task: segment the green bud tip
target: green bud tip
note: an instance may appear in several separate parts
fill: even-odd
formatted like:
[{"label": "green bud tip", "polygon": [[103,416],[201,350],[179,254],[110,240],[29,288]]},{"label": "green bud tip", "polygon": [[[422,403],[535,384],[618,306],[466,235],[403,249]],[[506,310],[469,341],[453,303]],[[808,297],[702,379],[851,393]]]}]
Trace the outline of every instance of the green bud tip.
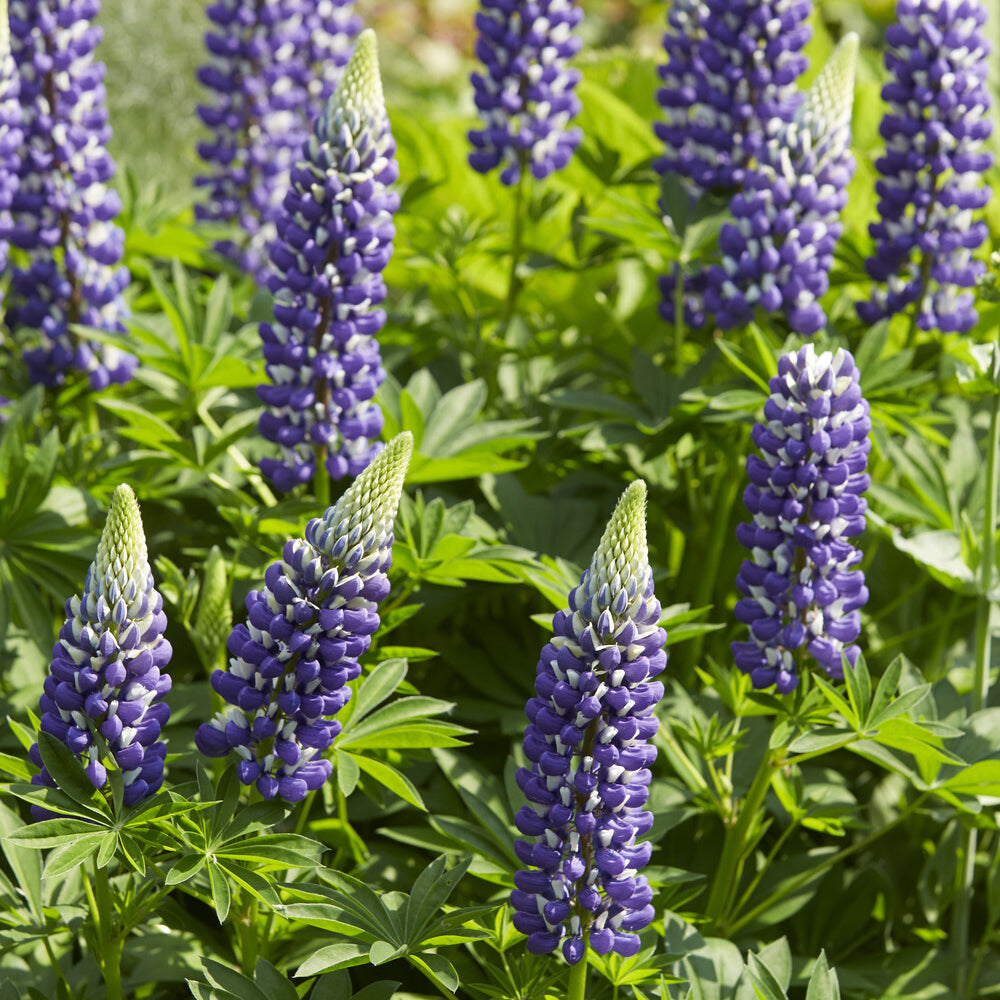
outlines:
[{"label": "green bud tip", "polygon": [[328,525],[339,525],[346,520],[351,528],[360,524],[366,532],[375,527],[390,528],[395,518],[406,474],[413,450],[413,434],[405,430],[391,440],[352,484],[323,519]]},{"label": "green bud tip", "polygon": [[615,584],[614,580],[625,581],[634,576],[640,583],[648,570],[648,553],[646,537],[646,484],[640,479],[629,485],[620,498],[606,528],[592,561],[591,568],[595,592],[605,583],[617,590],[622,583]]},{"label": "green bud tip", "polygon": [[803,109],[804,117],[812,123],[818,138],[850,126],[855,90],[855,76],[859,46],[859,35],[855,32],[848,32],[839,42],[808,90]]},{"label": "green bud tip", "polygon": [[356,111],[363,121],[369,122],[385,114],[385,103],[379,68],[377,42],[375,32],[371,29],[364,29],[357,38],[353,54],[345,70],[332,100],[337,108],[345,112]]},{"label": "green bud tip", "polygon": [[113,580],[117,582],[120,589],[124,591],[129,580],[133,580],[140,590],[144,588],[150,571],[145,538],[137,499],[132,489],[127,484],[121,484],[116,489],[112,497],[105,526],[99,544],[93,568],[97,580],[106,586]]}]

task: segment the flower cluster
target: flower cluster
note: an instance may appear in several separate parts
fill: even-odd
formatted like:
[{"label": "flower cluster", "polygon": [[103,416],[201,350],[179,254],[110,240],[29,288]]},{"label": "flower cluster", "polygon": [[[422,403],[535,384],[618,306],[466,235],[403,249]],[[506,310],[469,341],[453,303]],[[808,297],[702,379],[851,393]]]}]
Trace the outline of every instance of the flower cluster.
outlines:
[{"label": "flower cluster", "polygon": [[750,627],[750,640],[731,644],[736,662],[758,689],[775,685],[780,693],[791,692],[798,684],[796,654],[803,646],[833,679],[842,679],[844,655],[853,665],[860,649],[853,644],[860,634],[860,609],[868,599],[863,573],[856,569],[862,554],[849,540],[864,531],[867,503],[863,496],[871,480],[865,472],[870,445],[869,405],[862,395],[854,358],[845,350],[817,354],[811,344],[781,358],[764,410],[765,422],[756,424],[752,436],[761,454],[748,456],[746,467],[750,481],[743,498],[753,520],[740,526],[736,536],[751,555],[742,564],[736,583],[744,597],[736,604],[736,617]]},{"label": "flower cluster", "polygon": [[[139,509],[133,491],[125,484],[116,488],[95,558],[86,577],[82,595],[71,598],[66,605],[67,618],[58,635],[40,703],[41,729],[64,742],[85,764],[87,775],[97,789],[107,785],[108,751],[115,767],[122,772],[125,787],[124,800],[129,806],[154,793],[162,783],[166,745],[158,738],[169,716],[169,707],[161,700],[171,688],[171,678],[164,672],[173,651],[164,636],[166,618],[162,610],[162,598],[154,588]],[[55,783],[45,768],[31,782],[55,787]],[[43,766],[37,744],[29,751],[33,763]],[[33,806],[36,819],[47,813]]]},{"label": "flower cluster", "polygon": [[889,107],[879,130],[886,143],[886,154],[877,160],[880,221],[869,226],[877,248],[866,264],[869,275],[883,286],[876,288],[870,301],[857,304],[860,318],[867,324],[912,308],[920,329],[965,332],[977,322],[972,295],[959,290],[973,287],[984,266],[971,255],[986,237],[986,226],[971,217],[989,201],[990,190],[981,184],[981,174],[992,164],[992,155],[982,148],[991,131],[987,77],[989,47],[981,31],[987,14],[979,0],[897,0],[897,23],[888,29],[885,62],[892,78],[881,93]]},{"label": "flower cluster", "polygon": [[[17,188],[20,162],[20,148],[23,141],[22,120],[19,98],[19,77],[10,47],[8,6],[6,0],[0,0],[0,234],[9,233],[11,220],[10,211]],[[9,246],[5,238],[0,235],[0,272],[6,270]]]},{"label": "flower cluster", "polygon": [[748,322],[758,306],[768,312],[783,311],[793,331],[810,336],[825,326],[826,316],[818,300],[827,291],[834,248],[843,228],[839,218],[847,199],[846,189],[854,170],[854,159],[850,151],[855,68],[859,37],[852,32],[843,38],[808,91],[791,122],[784,123],[745,170],[742,189],[729,204],[735,223],[722,226],[719,241],[723,265],[710,268],[704,303],[723,330]]},{"label": "flower cluster", "polygon": [[269,383],[258,387],[259,395],[266,407],[259,424],[261,435],[282,447],[282,459],[263,458],[261,468],[280,490],[288,490],[322,473],[337,478],[362,472],[380,447],[374,440],[383,426],[382,412],[372,398],[385,376],[375,335],[385,323],[385,312],[377,307],[387,294],[381,274],[392,254],[393,218],[400,197],[388,188],[399,174],[380,81],[374,32],[360,34],[355,51],[337,89],[305,149],[306,158],[295,166],[271,254],[274,269],[268,283],[276,298],[273,323],[261,323],[260,330]]},{"label": "flower cluster", "polygon": [[807,23],[812,7],[810,0],[678,0],[670,5],[668,28],[662,41],[668,58],[659,71],[663,85],[656,93],[665,118],[654,127],[666,150],[655,166],[661,174],[676,173],[688,180],[694,191],[739,189],[747,163],[793,114],[797,103],[796,81],[807,65],[802,50],[812,33]]},{"label": "flower cluster", "polygon": [[355,0],[311,0],[305,12],[305,62],[308,70],[306,84],[308,99],[306,122],[311,123],[320,117],[334,93],[353,50],[355,38],[362,29],[363,22],[354,9]]},{"label": "flower cluster", "polygon": [[647,555],[645,525],[645,484],[638,480],[623,493],[589,567],[569,597],[569,608],[553,616],[553,638],[542,650],[535,683],[537,696],[528,701],[524,751],[532,766],[518,770],[517,781],[530,804],[519,811],[515,821],[520,832],[532,840],[517,840],[514,850],[527,869],[517,872],[511,899],[516,927],[528,935],[527,948],[534,953],[549,953],[561,945],[565,960],[574,964],[582,958],[588,942],[597,953],[635,954],[640,944],[636,933],[653,919],[652,890],[637,870],[648,862],[652,845],[636,841],[652,826],[652,814],[644,810],[656,749],[647,742],[658,728],[653,708],[663,695],[663,684],[651,679],[666,667],[665,631],[657,625],[660,615]]},{"label": "flower cluster", "polygon": [[322,757],[342,728],[332,717],[351,699],[350,681],[361,675],[358,659],[368,648],[379,623],[377,604],[388,594],[393,525],[412,448],[412,435],[406,432],[395,437],[322,518],[310,520],[304,538],[287,542],[282,559],[268,567],[263,591],[251,591],[246,600],[248,621],[235,626],[228,640],[230,668],[213,672],[211,685],[232,707],[197,729],[196,744],[202,753],[216,758],[235,752],[239,759],[238,776],[245,785],[254,783],[263,797],[297,801],[321,786],[331,773],[331,764]]},{"label": "flower cluster", "polygon": [[514,185],[527,167],[538,180],[567,165],[582,137],[581,131],[568,125],[582,108],[575,91],[581,73],[566,64],[581,48],[581,40],[572,33],[584,16],[575,0],[482,0],[475,22],[480,33],[475,51],[485,70],[471,74],[475,100],[484,127],[468,132],[473,149],[469,159],[471,166],[483,174],[501,166],[500,179],[505,185]]},{"label": "flower cluster", "polygon": [[245,246],[228,240],[217,244],[217,250],[234,259],[262,284],[267,277],[267,250],[275,236],[275,225],[288,181],[289,171],[306,135],[303,82],[307,72],[300,55],[306,39],[301,0],[269,0],[265,3],[242,0],[215,0],[206,11],[215,28],[204,36],[211,61],[199,70],[198,79],[211,93],[211,103],[198,106],[198,114],[211,133],[211,139],[199,144],[198,151],[209,171],[196,180],[210,192],[208,202],[196,207],[197,218],[240,226],[245,234]]},{"label": "flower cluster", "polygon": [[34,343],[23,352],[32,381],[50,385],[60,384],[73,369],[86,373],[94,390],[129,380],[137,359],[113,346],[99,347],[79,339],[68,329],[74,322],[112,333],[124,333],[122,294],[130,278],[120,264],[124,235],[113,223],[120,209],[119,198],[106,187],[115,170],[106,146],[110,136],[105,103],[104,66],[93,58],[102,30],[90,23],[100,10],[99,0],[10,0],[11,47],[19,75],[23,136],[18,191],[13,195],[10,243],[27,252],[29,266],[13,270],[6,322],[12,331]]}]

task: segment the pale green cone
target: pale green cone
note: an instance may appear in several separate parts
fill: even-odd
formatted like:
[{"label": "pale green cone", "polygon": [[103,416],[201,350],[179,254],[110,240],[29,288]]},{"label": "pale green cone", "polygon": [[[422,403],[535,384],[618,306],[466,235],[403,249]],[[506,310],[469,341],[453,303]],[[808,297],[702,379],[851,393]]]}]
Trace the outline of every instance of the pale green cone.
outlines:
[{"label": "pale green cone", "polygon": [[362,133],[370,129],[376,137],[387,128],[388,122],[378,60],[378,50],[375,32],[367,28],[358,36],[353,53],[335,92],[317,124],[318,137],[313,142],[339,143],[344,148],[356,145]]},{"label": "pale green cone", "polygon": [[212,546],[206,560],[191,635],[204,666],[212,670],[219,665],[220,656],[232,627],[233,620],[226,560],[218,546]]}]

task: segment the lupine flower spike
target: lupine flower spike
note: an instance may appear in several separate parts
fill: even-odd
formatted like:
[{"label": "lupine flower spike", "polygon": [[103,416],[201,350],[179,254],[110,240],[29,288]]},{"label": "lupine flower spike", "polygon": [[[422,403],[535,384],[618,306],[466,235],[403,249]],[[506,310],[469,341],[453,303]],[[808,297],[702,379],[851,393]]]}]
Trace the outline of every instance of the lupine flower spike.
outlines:
[{"label": "lupine flower spike", "polygon": [[9,246],[7,240],[11,225],[10,211],[17,188],[20,163],[20,150],[23,139],[21,127],[21,112],[19,100],[19,78],[10,46],[9,17],[7,0],[0,0],[0,272],[6,271]]},{"label": "lupine flower spike", "polygon": [[980,175],[992,165],[992,154],[983,149],[992,127],[987,111],[990,104],[987,80],[989,46],[982,35],[987,12],[979,0],[898,0],[897,23],[888,28],[885,62],[891,77],[881,94],[890,107],[879,127],[887,152],[875,162],[882,178],[877,182],[880,221],[868,226],[877,248],[866,264],[869,275],[879,283],[870,301],[858,303],[858,314],[867,324],[911,309],[919,329],[964,333],[977,322],[972,294],[960,290],[972,288],[985,266],[971,256],[988,234],[985,223],[973,221],[973,212],[984,207],[991,196]]},{"label": "lupine flower spike", "polygon": [[412,450],[412,434],[405,432],[394,438],[330,509],[307,525],[305,538],[287,542],[281,559],[267,568],[264,590],[250,592],[246,600],[248,623],[235,625],[227,643],[231,656],[228,670],[216,670],[211,678],[214,689],[232,706],[195,732],[199,751],[214,758],[236,753],[239,780],[254,785],[267,800],[277,796],[294,803],[320,787],[331,774],[331,764],[322,757],[342,728],[333,716],[351,699],[350,681],[360,676],[359,657],[366,651],[379,624],[377,605],[388,593],[394,520]]},{"label": "lupine flower spike", "polygon": [[355,11],[355,0],[312,0],[307,6],[305,14],[308,109],[306,120],[310,124],[322,114],[334,93],[353,50],[355,38],[362,29],[363,21]]},{"label": "lupine flower spike", "polygon": [[122,321],[126,313],[122,295],[130,277],[120,264],[124,235],[113,223],[120,209],[120,199],[106,187],[115,170],[106,146],[111,134],[105,105],[104,66],[93,58],[102,30],[91,23],[100,10],[99,0],[10,0],[11,48],[19,72],[23,130],[19,187],[13,198],[10,243],[27,252],[28,268],[14,268],[6,317],[7,326],[28,345],[23,354],[33,383],[60,385],[74,369],[86,373],[94,390],[129,380],[137,359],[114,346],[95,346],[76,337],[69,328],[74,322],[111,333],[125,333]]},{"label": "lupine flower spike", "polygon": [[[802,97],[795,84],[808,63],[802,52],[812,33],[808,21],[812,8],[811,0],[676,0],[670,6],[668,28],[662,41],[668,59],[659,71],[663,85],[656,93],[665,118],[653,127],[666,148],[654,165],[660,175],[680,175],[693,198],[708,193],[732,199],[744,186],[746,172],[768,143],[792,121]],[[701,327],[708,320],[705,300],[709,275],[703,270],[683,275],[683,320],[692,327]],[[676,270],[660,278],[661,313],[667,322],[675,322]]]},{"label": "lupine flower spike", "polygon": [[515,185],[526,168],[539,180],[566,166],[582,138],[581,130],[568,125],[582,108],[575,91],[581,73],[567,64],[583,44],[573,32],[584,16],[576,0],[482,0],[475,22],[479,32],[475,53],[485,68],[472,74],[475,102],[484,126],[468,133],[473,149],[468,161],[481,174],[501,167],[500,180],[506,185]]},{"label": "lupine flower spike", "polygon": [[651,844],[636,841],[651,828],[653,816],[644,810],[656,751],[648,742],[659,726],[652,711],[663,694],[663,683],[651,679],[664,670],[666,633],[658,625],[661,609],[655,597],[647,554],[645,524],[646,487],[637,480],[622,495],[590,565],[569,597],[569,608],[553,616],[553,637],[542,651],[535,682],[536,697],[528,701],[524,751],[531,765],[518,771],[517,781],[530,803],[517,813],[516,826],[527,839],[516,841],[515,850],[525,869],[516,873],[511,899],[516,927],[528,935],[528,951],[547,954],[559,947],[571,965],[583,958],[588,943],[599,954],[635,955],[639,946],[637,932],[653,920],[652,893],[646,879],[636,872],[650,860]]},{"label": "lupine flower spike", "polygon": [[[95,559],[86,576],[82,595],[71,598],[66,605],[67,619],[56,642],[40,703],[41,729],[62,741],[84,762],[88,776],[96,788],[105,788],[111,759],[124,777],[126,805],[132,805],[157,791],[162,783],[166,745],[158,738],[171,713],[163,699],[171,687],[171,677],[164,672],[173,651],[164,634],[166,623],[161,596],[154,588],[138,504],[131,488],[122,484],[115,490]],[[55,787],[55,782],[44,768],[31,782]],[[37,744],[29,751],[33,763],[43,766]],[[47,811],[32,807],[37,819],[48,815]]]},{"label": "lupine flower spike", "polygon": [[196,206],[196,218],[242,227],[244,241],[221,241],[215,249],[236,261],[262,285],[268,273],[268,247],[276,236],[275,224],[288,183],[289,170],[307,134],[305,80],[308,73],[301,57],[307,38],[299,0],[216,0],[206,11],[215,28],[204,37],[212,61],[198,71],[198,79],[211,93],[210,102],[198,107],[199,116],[212,133],[211,139],[199,144],[198,151],[208,170],[196,182],[208,189],[208,203]]},{"label": "lupine flower spike", "polygon": [[271,254],[274,270],[268,283],[275,296],[274,322],[259,326],[269,383],[257,390],[267,408],[259,423],[261,435],[282,447],[282,459],[263,458],[260,468],[281,491],[321,476],[359,475],[381,447],[375,440],[383,425],[382,412],[372,398],[385,376],[375,335],[385,323],[385,312],[377,307],[387,295],[381,273],[392,255],[393,219],[400,197],[388,188],[399,174],[379,75],[375,34],[368,29],[360,35],[349,66],[294,171]]},{"label": "lupine flower spike", "polygon": [[655,166],[661,174],[676,173],[687,179],[695,195],[707,190],[729,192],[743,184],[743,169],[771,137],[791,119],[799,99],[795,83],[807,65],[802,51],[812,32],[807,23],[813,5],[809,0],[676,0],[670,6],[667,31],[662,41],[668,60],[659,70],[663,85],[657,94],[665,119],[655,125],[656,134],[665,144],[665,153]]},{"label": "lupine flower spike", "polygon": [[720,234],[722,265],[711,268],[704,303],[722,330],[749,322],[757,306],[768,312],[783,312],[794,332],[812,336],[824,326],[827,318],[818,300],[827,291],[834,248],[843,228],[839,217],[847,199],[846,189],[854,170],[854,159],[850,151],[854,80],[859,37],[851,32],[843,38],[808,91],[791,122],[783,124],[744,173],[742,191],[733,197],[730,207],[735,223],[723,225]]},{"label": "lupine flower spike", "polygon": [[764,411],[765,422],[755,425],[752,436],[761,454],[748,456],[746,467],[750,481],[743,498],[753,520],[740,526],[736,536],[751,555],[743,563],[736,583],[744,597],[736,604],[736,617],[750,627],[750,640],[731,644],[737,666],[750,676],[755,689],[776,685],[778,693],[790,693],[799,683],[802,651],[807,652],[834,680],[843,678],[843,656],[853,665],[859,652],[860,612],[869,597],[862,572],[856,568],[862,553],[850,541],[864,531],[867,504],[863,495],[871,481],[866,473],[870,430],[869,405],[862,395],[854,358],[845,350],[817,354],[811,344],[781,358]]}]

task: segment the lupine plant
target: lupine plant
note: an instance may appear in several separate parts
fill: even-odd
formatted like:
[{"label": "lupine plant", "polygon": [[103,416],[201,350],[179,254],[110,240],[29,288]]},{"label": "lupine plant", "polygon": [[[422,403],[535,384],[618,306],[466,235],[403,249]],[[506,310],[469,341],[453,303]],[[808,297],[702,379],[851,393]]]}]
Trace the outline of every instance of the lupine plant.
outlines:
[{"label": "lupine plant", "polygon": [[[984,197],[1000,176],[989,160],[995,88],[983,61],[998,26],[978,1],[832,3],[674,0],[658,72],[660,5],[411,0],[360,7],[378,29],[382,66],[350,0],[212,2],[210,99],[199,82],[201,0],[145,6],[139,35],[128,0],[103,0],[104,42],[132,314],[123,334],[76,312],[65,327],[76,351],[128,351],[133,379],[101,387],[69,373],[29,387],[17,328],[0,340],[0,916],[0,1000],[698,1000],[988,1000],[999,982],[1000,696],[991,644],[997,621],[1000,481],[1000,215]],[[0,284],[11,319],[25,311],[18,283],[43,249],[64,274],[79,194],[95,240],[113,224],[92,0],[10,0],[14,66],[0,82],[0,237],[11,245]],[[274,225],[265,284],[233,279],[263,217],[196,219],[190,205],[250,197],[231,126],[252,138]],[[214,160],[200,168],[188,154],[207,120]],[[301,133],[293,153],[255,130],[264,124]],[[55,151],[71,153],[53,183],[31,180]],[[318,120],[291,122],[292,97]],[[273,120],[245,122],[251,99]],[[50,111],[80,113],[48,130]]]},{"label": "lupine plant", "polygon": [[993,128],[987,113],[992,100],[986,83],[990,47],[984,36],[985,7],[974,0],[935,2],[899,0],[896,23],[887,32],[886,67],[892,77],[881,93],[889,107],[879,128],[887,148],[876,164],[881,175],[878,185],[880,219],[869,226],[877,247],[865,266],[876,285],[869,300],[858,304],[859,317],[867,324],[904,311],[920,329],[967,332],[977,320],[971,291],[986,268],[972,256],[987,236],[986,225],[972,217],[989,202],[990,190],[982,184],[982,174],[993,162],[992,154],[983,147]]},{"label": "lupine plant", "polygon": [[5,321],[21,345],[31,381],[51,386],[61,384],[71,372],[82,372],[95,390],[130,380],[137,361],[110,336],[101,347],[79,337],[70,327],[79,323],[112,334],[123,334],[126,311],[123,295],[129,281],[128,271],[120,266],[124,233],[114,224],[120,208],[119,196],[107,187],[116,167],[106,147],[111,135],[105,104],[104,65],[93,56],[102,32],[93,22],[100,8],[99,0],[14,0],[10,5],[11,48],[18,73],[23,142],[17,191],[12,199],[10,243],[24,252],[13,269]]},{"label": "lupine plant", "polygon": [[10,211],[18,185],[21,145],[23,138],[19,98],[19,78],[10,47],[9,17],[6,0],[0,0],[0,234],[0,269],[6,270],[9,250],[8,238],[11,224]]},{"label": "lupine plant", "polygon": [[378,451],[377,437],[383,426],[381,409],[372,399],[385,376],[375,335],[385,322],[385,312],[378,307],[387,293],[381,274],[392,254],[393,216],[400,199],[389,187],[399,176],[380,78],[374,32],[361,34],[352,59],[293,172],[271,255],[274,271],[268,285],[275,297],[274,320],[259,326],[269,382],[257,390],[267,409],[259,422],[263,437],[282,446],[282,458],[263,458],[260,469],[283,491],[314,480],[318,496],[328,495],[329,480],[360,473]]}]

